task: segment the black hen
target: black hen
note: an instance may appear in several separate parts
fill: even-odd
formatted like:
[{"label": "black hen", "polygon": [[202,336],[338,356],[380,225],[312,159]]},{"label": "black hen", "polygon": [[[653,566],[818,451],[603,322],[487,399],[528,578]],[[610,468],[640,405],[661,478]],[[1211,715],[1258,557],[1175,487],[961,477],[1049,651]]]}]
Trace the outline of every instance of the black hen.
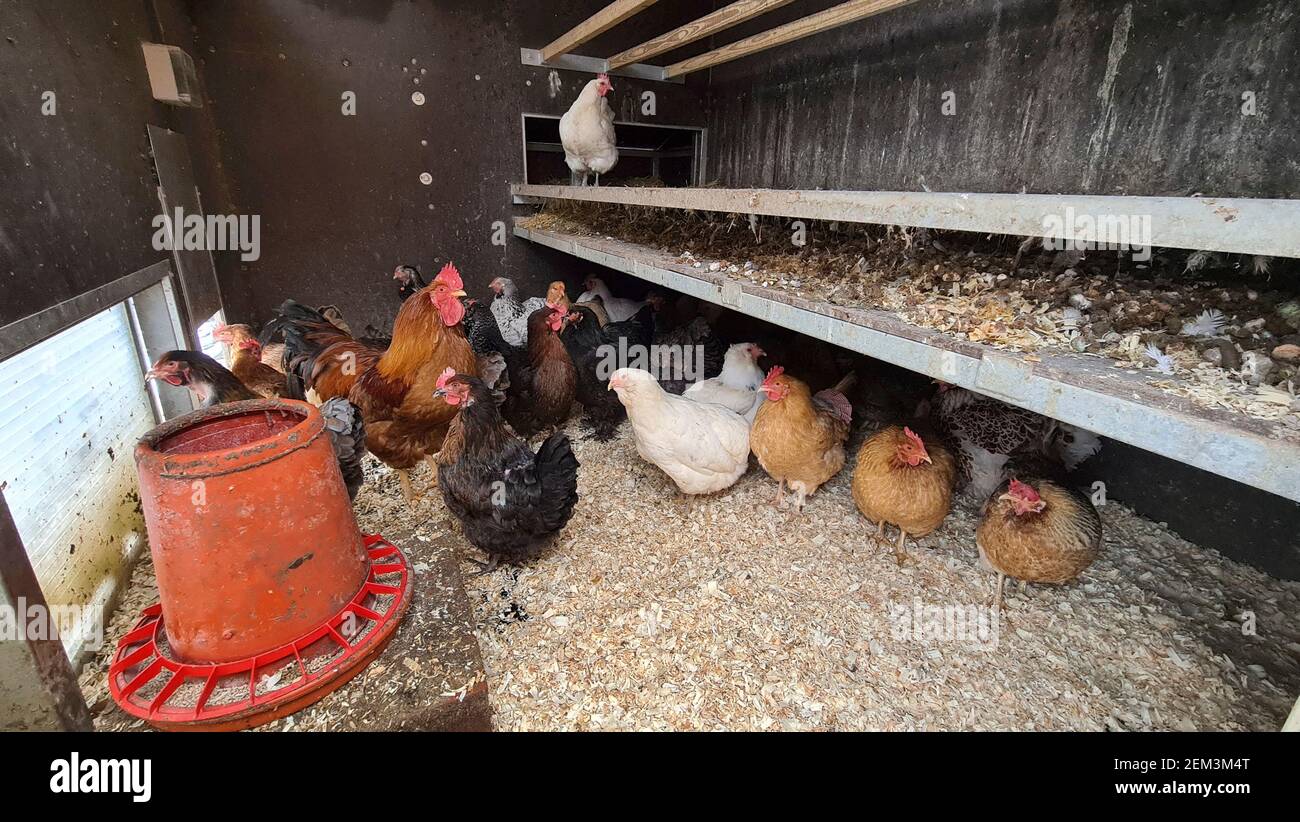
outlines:
[{"label": "black hen", "polygon": [[728,344],[714,333],[703,317],[697,317],[688,324],[663,334],[655,335],[656,352],[651,369],[664,391],[680,396],[688,387],[696,382],[714,377],[722,372]]},{"label": "black hen", "polygon": [[561,337],[577,371],[575,398],[584,408],[584,420],[592,429],[594,438],[601,442],[610,439],[626,416],[626,410],[616,395],[608,390],[608,378],[613,371],[626,364],[620,360],[636,356],[637,350],[648,351],[654,336],[655,318],[651,306],[645,306],[629,319],[601,327],[597,313],[582,305],[573,305],[569,312],[578,317],[571,320]]},{"label": "black hen", "polygon": [[539,555],[546,544],[570,519],[577,500],[577,470],[579,465],[565,433],[555,433],[544,441],[535,455],[525,442],[508,431],[490,390],[477,378],[459,375],[442,382],[434,395],[461,409],[452,420],[439,457],[438,485],[448,509],[457,517],[468,540],[489,555],[488,571],[501,559],[522,563]]},{"label": "black hen", "polygon": [[399,265],[394,271],[393,278],[399,283],[399,297],[401,302],[423,289],[427,284],[416,267],[412,265]]}]

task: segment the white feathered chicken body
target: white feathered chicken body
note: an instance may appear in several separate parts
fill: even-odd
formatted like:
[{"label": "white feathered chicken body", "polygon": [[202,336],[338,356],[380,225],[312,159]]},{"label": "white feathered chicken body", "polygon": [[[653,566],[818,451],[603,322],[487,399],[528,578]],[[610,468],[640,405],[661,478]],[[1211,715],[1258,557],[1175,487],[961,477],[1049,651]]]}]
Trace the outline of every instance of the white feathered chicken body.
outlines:
[{"label": "white feathered chicken body", "polygon": [[697,402],[664,392],[650,373],[636,369],[618,369],[611,377],[609,383],[627,410],[638,452],[642,458],[658,466],[687,494],[707,494],[730,487],[746,472],[749,456],[749,424],[740,415],[720,405]]},{"label": "white feathered chicken body", "polygon": [[765,353],[754,343],[738,343],[729,347],[725,356],[722,372],[718,376],[696,383],[685,390],[683,396],[693,401],[721,405],[744,417],[751,425],[765,397],[758,390],[764,379],[764,373],[755,361]]},{"label": "white feathered chicken body", "polygon": [[602,304],[610,322],[620,322],[631,318],[647,304],[646,300],[638,301],[625,298],[614,297],[602,279],[593,276],[586,279],[584,283],[587,290],[576,301],[580,303],[591,301],[596,297],[600,297]]},{"label": "white feathered chicken body", "polygon": [[567,165],[576,174],[583,175],[583,183],[586,184],[586,175],[594,172],[598,177],[614,167],[618,160],[613,112],[605,97],[613,88],[607,75],[601,74],[587,84],[560,121],[559,130]]}]

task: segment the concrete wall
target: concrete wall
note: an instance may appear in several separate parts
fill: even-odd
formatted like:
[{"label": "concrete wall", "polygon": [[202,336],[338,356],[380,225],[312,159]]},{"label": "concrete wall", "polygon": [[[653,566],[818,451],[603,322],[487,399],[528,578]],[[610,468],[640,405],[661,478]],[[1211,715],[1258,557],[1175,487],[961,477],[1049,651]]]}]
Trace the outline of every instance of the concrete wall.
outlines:
[{"label": "concrete wall", "polygon": [[[1292,0],[927,0],[713,69],[709,112],[712,175],[728,187],[751,187],[1004,192],[1300,197],[1300,137],[1291,108],[1300,96],[1300,10]],[[794,4],[725,35],[725,42],[834,3]],[[1242,116],[1242,93],[1255,92],[1259,115]],[[955,93],[956,115],[945,117],[941,108],[945,91]]]},{"label": "concrete wall", "polygon": [[[304,0],[241,0],[192,4],[196,51],[217,130],[219,167],[203,174],[229,186],[223,209],[262,216],[262,259],[247,263],[219,254],[218,269],[229,318],[260,323],[285,298],[340,305],[354,328],[389,326],[398,304],[390,273],[398,263],[415,263],[429,276],[446,260],[456,261],[472,293],[487,295],[486,282],[503,273],[514,277],[528,293],[542,293],[548,280],[571,273],[511,236],[505,246],[492,245],[493,223],[512,219],[508,185],[522,178],[521,112],[561,115],[589,77],[571,72],[553,73],[519,64],[520,46],[539,47],[606,4],[600,0],[475,2],[471,0],[319,2]],[[622,119],[642,119],[633,103],[647,87],[658,93],[658,123],[698,125],[704,121],[700,95],[686,86],[640,83],[618,78],[614,103]],[[664,2],[581,50],[585,53],[611,53],[691,18],[699,3]],[[342,116],[340,94],[356,92],[356,117]],[[411,95],[418,90],[428,98],[424,106],[413,105]],[[433,175],[431,186],[419,182],[422,171]]]}]

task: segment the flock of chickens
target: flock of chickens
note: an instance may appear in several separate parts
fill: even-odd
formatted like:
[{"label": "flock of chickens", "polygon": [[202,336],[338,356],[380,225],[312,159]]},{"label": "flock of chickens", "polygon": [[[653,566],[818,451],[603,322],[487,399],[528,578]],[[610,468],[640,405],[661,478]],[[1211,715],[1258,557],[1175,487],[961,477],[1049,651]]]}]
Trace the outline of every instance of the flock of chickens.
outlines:
[{"label": "flock of chickens", "polygon": [[[941,526],[959,489],[987,500],[976,538],[982,559],[998,573],[997,601],[1006,575],[1030,582],[1070,582],[1095,558],[1101,543],[1100,520],[1089,498],[1073,490],[1064,475],[1100,447],[1096,436],[955,387],[921,381],[906,387],[880,380],[877,363],[779,329],[757,330],[742,317],[684,296],[673,299],[653,291],[640,301],[615,296],[600,278],[589,277],[577,299],[570,300],[565,282],[552,282],[545,296],[521,300],[513,281],[496,278],[487,305],[466,295],[459,271],[450,263],[427,285],[413,265],[394,271],[401,300],[390,339],[355,339],[338,310],[286,301],[259,335],[244,325],[226,325],[216,331],[230,352],[230,370],[198,351],[169,351],[149,370],[148,378],[187,388],[201,406],[272,396],[305,399],[321,408],[349,492],[354,496],[364,477],[362,458],[367,451],[397,471],[407,500],[417,499],[408,472],[423,460],[435,468],[437,488],[470,542],[490,556],[484,567],[536,558],[569,520],[576,505],[579,464],[563,429],[576,402],[593,439],[607,442],[627,419],[639,456],[661,469],[685,496],[724,492],[756,463],[777,483],[776,506],[790,489],[797,509],[846,466],[853,430],[866,432],[853,467],[851,495],[880,538],[888,524],[898,528],[895,556],[904,562],[906,537],[921,537]],[[800,379],[776,363],[799,364]],[[683,376],[682,358],[700,367]]]}]

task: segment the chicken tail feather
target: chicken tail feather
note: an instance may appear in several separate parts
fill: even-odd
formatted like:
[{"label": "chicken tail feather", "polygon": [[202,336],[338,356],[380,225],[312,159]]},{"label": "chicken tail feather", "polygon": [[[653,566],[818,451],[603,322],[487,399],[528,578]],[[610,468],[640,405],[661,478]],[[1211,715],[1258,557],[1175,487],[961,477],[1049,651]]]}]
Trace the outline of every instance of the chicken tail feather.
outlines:
[{"label": "chicken tail feather", "polygon": [[566,434],[560,432],[548,437],[539,448],[535,460],[538,479],[542,488],[541,498],[543,530],[553,532],[563,528],[570,518],[577,501],[577,472],[579,464]]},{"label": "chicken tail feather", "polygon": [[364,481],[363,457],[366,453],[364,420],[359,409],[346,399],[339,397],[326,401],[320,409],[350,499],[354,499]]}]

